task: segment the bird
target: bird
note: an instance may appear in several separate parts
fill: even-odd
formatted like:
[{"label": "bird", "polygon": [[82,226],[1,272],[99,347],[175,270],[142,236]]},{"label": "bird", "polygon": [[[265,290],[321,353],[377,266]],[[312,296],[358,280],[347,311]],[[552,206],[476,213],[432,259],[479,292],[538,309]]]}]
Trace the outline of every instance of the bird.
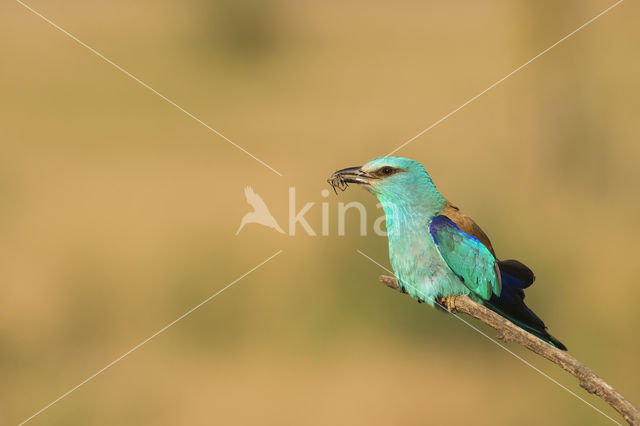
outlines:
[{"label": "bird", "polygon": [[362,166],[346,168],[334,172],[328,181],[334,189],[338,188],[344,191],[349,184],[356,184],[363,187],[377,197],[385,213],[390,262],[399,284],[399,289],[420,302],[425,302],[432,306],[439,305],[451,310],[451,296],[465,295],[511,321],[519,327],[561,350],[567,350],[566,346],[548,332],[545,324],[524,302],[524,290],[533,284],[535,276],[531,269],[521,262],[513,259],[499,260],[489,238],[474,220],[445,198],[437,189],[426,169],[418,161],[401,157],[379,157]]},{"label": "bird", "polygon": [[283,234],[285,233],[270,212],[264,201],[251,187],[247,186],[244,191],[247,202],[255,210],[245,214],[241,220],[241,223],[235,235],[238,235],[244,226],[249,223],[257,223],[268,227],[274,229]]}]

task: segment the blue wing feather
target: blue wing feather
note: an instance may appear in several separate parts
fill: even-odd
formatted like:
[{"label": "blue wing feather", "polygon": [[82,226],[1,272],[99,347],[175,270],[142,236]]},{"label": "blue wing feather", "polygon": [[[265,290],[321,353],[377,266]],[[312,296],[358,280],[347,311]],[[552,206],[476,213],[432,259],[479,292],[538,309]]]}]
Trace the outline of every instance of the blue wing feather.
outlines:
[{"label": "blue wing feather", "polygon": [[485,300],[490,299],[493,294],[500,295],[501,289],[501,277],[497,261],[491,253],[477,238],[462,231],[455,223],[445,216],[436,216],[430,222],[429,231],[442,257],[454,273],[459,277],[466,287],[476,295]]}]

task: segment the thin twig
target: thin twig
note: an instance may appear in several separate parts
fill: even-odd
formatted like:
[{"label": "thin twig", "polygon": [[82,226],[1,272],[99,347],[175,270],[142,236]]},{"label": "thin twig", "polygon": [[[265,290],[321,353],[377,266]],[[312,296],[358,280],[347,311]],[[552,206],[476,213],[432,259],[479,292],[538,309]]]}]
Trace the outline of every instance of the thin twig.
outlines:
[{"label": "thin twig", "polygon": [[[577,378],[581,387],[589,392],[597,395],[620,414],[630,425],[640,425],[640,411],[622,395],[590,369],[566,352],[556,348],[518,327],[508,320],[465,296],[451,296],[449,302],[454,311],[465,313],[479,320],[498,331],[501,340],[514,342],[549,360]],[[389,276],[382,275],[379,280],[392,289],[400,291],[396,278]]]}]

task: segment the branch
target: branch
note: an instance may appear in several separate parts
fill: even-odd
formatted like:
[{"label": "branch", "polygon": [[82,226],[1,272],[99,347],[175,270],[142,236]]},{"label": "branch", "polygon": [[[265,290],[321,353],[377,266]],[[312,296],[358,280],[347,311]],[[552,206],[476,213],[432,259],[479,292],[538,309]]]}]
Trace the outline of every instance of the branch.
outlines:
[{"label": "branch", "polygon": [[[511,341],[520,344],[535,353],[549,360],[577,378],[581,387],[589,392],[597,395],[620,414],[630,425],[640,425],[640,411],[635,407],[622,395],[591,370],[566,352],[556,348],[518,327],[505,318],[472,300],[466,296],[451,296],[447,302],[452,306],[452,312],[458,311],[469,315],[479,320],[498,331],[500,339],[507,342]],[[400,291],[397,281],[394,277],[382,275],[379,280],[392,289]]]}]

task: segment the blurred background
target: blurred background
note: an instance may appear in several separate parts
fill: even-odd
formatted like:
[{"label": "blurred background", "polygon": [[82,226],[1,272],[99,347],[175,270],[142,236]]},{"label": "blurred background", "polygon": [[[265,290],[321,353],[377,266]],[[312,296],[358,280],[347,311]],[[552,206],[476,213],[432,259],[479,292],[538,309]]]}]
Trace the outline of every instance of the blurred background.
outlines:
[{"label": "blurred background", "polygon": [[[368,207],[370,229],[379,212],[374,197],[356,188],[324,198],[329,173],[384,155],[612,4],[608,1],[323,1],[250,0],[32,1],[28,4],[284,174],[276,175],[11,0],[0,4],[0,424],[17,424],[281,248],[285,252],[30,422],[43,425],[224,424],[254,425],[397,424],[608,424],[608,420],[458,321],[386,288],[376,280],[383,271],[354,251],[359,249],[388,266],[386,238],[359,235],[357,212],[349,212],[346,236],[337,236],[337,202],[360,201]],[[396,154],[422,161],[443,194],[471,215],[490,236],[500,257],[521,259],[535,270],[538,282],[527,292],[527,301],[574,354],[636,404],[640,403],[640,371],[638,366],[640,194],[639,146],[640,76],[638,3],[625,2]],[[329,203],[330,236],[310,236],[299,226],[295,237],[250,224],[235,236],[241,217],[249,210],[242,189],[253,185],[286,230],[289,186],[295,186],[298,211],[306,201],[315,203],[305,218],[320,233],[321,203]],[[508,347],[616,419],[616,412],[578,387],[573,377],[512,343]]]}]

